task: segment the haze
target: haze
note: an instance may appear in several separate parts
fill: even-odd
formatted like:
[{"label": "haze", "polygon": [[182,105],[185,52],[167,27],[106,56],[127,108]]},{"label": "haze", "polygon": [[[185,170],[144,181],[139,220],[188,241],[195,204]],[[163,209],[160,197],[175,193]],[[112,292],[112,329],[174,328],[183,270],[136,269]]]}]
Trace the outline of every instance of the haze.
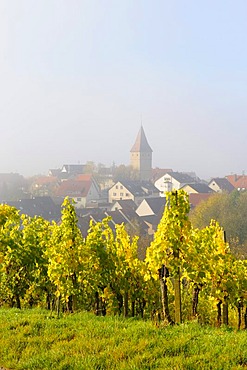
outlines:
[{"label": "haze", "polygon": [[247,52],[246,45],[247,23],[247,1],[196,1],[94,0],[56,0],[0,0],[0,123],[1,127],[0,172],[18,172],[26,176],[41,173],[47,173],[49,168],[59,168],[65,163],[84,163],[90,160],[107,164],[129,164],[129,153],[142,121],[149,143],[153,150],[153,167],[171,168],[175,171],[195,171],[202,179],[246,171],[247,144],[247,114],[246,110],[247,92]]}]

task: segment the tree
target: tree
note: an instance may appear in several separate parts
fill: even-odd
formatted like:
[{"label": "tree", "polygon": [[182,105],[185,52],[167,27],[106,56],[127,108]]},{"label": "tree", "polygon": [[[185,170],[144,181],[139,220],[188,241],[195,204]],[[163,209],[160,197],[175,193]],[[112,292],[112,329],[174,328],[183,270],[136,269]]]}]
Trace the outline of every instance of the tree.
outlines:
[{"label": "tree", "polygon": [[67,309],[72,312],[76,307],[76,299],[80,289],[78,282],[79,277],[83,269],[83,250],[84,242],[80,231],[77,225],[77,218],[74,206],[73,205],[73,201],[66,197],[62,205],[62,220],[60,226],[53,222],[52,233],[49,246],[47,249],[47,256],[49,260],[48,271],[48,275],[51,281],[56,286],[56,295],[58,299],[57,309],[59,314],[60,300],[67,305]]},{"label": "tree", "polygon": [[96,162],[90,161],[88,161],[86,162],[85,173],[92,174],[94,174],[96,171],[97,167],[95,163]]},{"label": "tree", "polygon": [[85,243],[86,252],[88,257],[84,262],[87,273],[84,277],[85,290],[88,292],[88,296],[93,296],[92,301],[94,302],[96,315],[100,314],[105,315],[106,313],[106,308],[107,292],[113,279],[114,269],[114,265],[109,255],[109,250],[114,243],[114,236],[109,224],[110,218],[106,218],[101,221],[96,223],[91,220]]},{"label": "tree", "polygon": [[[230,253],[229,248],[224,239],[224,235],[223,230],[216,221],[212,220],[209,226],[202,229],[192,229],[191,236],[191,241],[187,249],[183,264],[183,277],[187,280],[187,285],[193,287],[192,300],[192,316],[196,317],[198,313],[197,309],[199,301],[199,295],[200,291],[203,291],[208,300],[210,295],[213,299],[214,297],[217,306],[218,314],[217,322],[218,321],[219,326],[221,322],[221,306],[223,302],[223,309],[228,305],[228,300],[230,293],[229,283],[231,280],[231,268],[232,256]],[[224,311],[224,323],[228,323],[227,311]]]},{"label": "tree", "polygon": [[180,283],[180,270],[184,256],[190,242],[190,234],[191,226],[188,217],[189,207],[188,194],[181,190],[166,193],[167,202],[164,213],[156,232],[154,235],[154,239],[147,251],[147,256],[146,260],[153,275],[160,279],[160,283],[164,317],[167,319],[168,323],[173,323],[170,315],[168,306],[167,283],[167,278],[174,278],[175,302],[175,322],[181,322],[181,306]]},{"label": "tree", "polygon": [[[116,233],[114,243],[109,246],[109,255],[114,265],[114,270],[113,270],[111,286],[113,291],[117,292],[119,296],[123,299],[124,312],[124,316],[127,317],[129,313],[129,300],[131,301],[132,307],[132,315],[134,315],[135,305],[135,301],[139,298],[143,297],[143,286],[144,282],[143,278],[142,269],[143,262],[138,259],[137,252],[138,244],[137,246],[138,236],[131,238],[130,237],[125,228],[124,224],[114,226]],[[121,308],[120,302],[118,298],[119,308]]]},{"label": "tree", "polygon": [[23,214],[22,219],[22,244],[28,259],[25,261],[27,272],[28,288],[25,294],[25,300],[28,301],[30,307],[36,302],[41,302],[45,296],[47,308],[50,309],[51,305],[51,298],[53,291],[51,283],[47,273],[48,267],[48,261],[46,256],[46,252],[51,236],[51,227],[49,222],[41,217],[36,216],[32,218],[32,217]]},{"label": "tree", "polygon": [[30,299],[35,286],[39,285],[39,271],[38,266],[44,265],[44,260],[42,259],[43,253],[41,246],[44,241],[44,230],[47,229],[47,222],[39,218],[32,218],[25,215],[20,216],[18,211],[13,207],[3,204],[0,208],[0,258],[1,280],[2,297],[12,305],[16,304],[17,308],[21,308],[21,299],[24,299],[29,290]]},{"label": "tree", "polygon": [[211,218],[217,221],[225,231],[231,250],[244,255],[247,255],[247,191],[238,191],[236,190],[231,193],[216,194],[212,196],[207,200],[202,202],[191,212],[190,219],[194,227],[202,228],[210,224]]},{"label": "tree", "polygon": [[139,175],[137,170],[136,170],[131,166],[126,166],[122,164],[114,168],[113,177],[113,181],[130,180],[134,181],[139,179]]},{"label": "tree", "polygon": [[10,302],[12,307],[16,302],[16,307],[21,308],[21,303],[20,298],[25,295],[26,285],[24,267],[25,253],[22,249],[21,220],[19,213],[15,208],[7,205],[1,205],[0,208],[0,263],[2,300]]}]

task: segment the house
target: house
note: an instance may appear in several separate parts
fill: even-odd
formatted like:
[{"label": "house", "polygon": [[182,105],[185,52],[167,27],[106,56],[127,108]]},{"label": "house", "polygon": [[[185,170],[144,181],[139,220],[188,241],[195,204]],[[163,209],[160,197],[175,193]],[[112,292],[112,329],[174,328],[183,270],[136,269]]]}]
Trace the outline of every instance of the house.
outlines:
[{"label": "house", "polygon": [[213,196],[214,192],[210,193],[193,193],[189,194],[189,198],[190,206],[191,210],[195,208],[197,206],[203,201],[205,201],[209,199],[209,197]]},{"label": "house", "polygon": [[233,191],[235,188],[230,182],[227,178],[214,178],[209,182],[208,186],[213,190],[218,193],[227,192],[229,193]]},{"label": "house", "polygon": [[61,206],[54,203],[51,197],[47,196],[44,196],[40,197],[34,197],[30,199],[22,199],[18,201],[9,202],[5,202],[9,205],[14,207],[20,211],[20,214],[25,214],[31,217],[38,216],[39,216],[49,221],[55,220],[56,221],[60,219],[61,213]]},{"label": "house", "polygon": [[235,189],[242,190],[246,190],[247,188],[247,175],[238,175],[234,174],[236,175],[230,175],[226,176],[227,180],[233,185]]},{"label": "house", "polygon": [[87,166],[86,164],[64,164],[61,169],[49,169],[48,174],[48,176],[55,177],[59,180],[62,181],[66,181],[64,180],[75,178],[73,177],[79,174],[83,174],[86,172]]},{"label": "house", "polygon": [[153,235],[156,230],[162,216],[164,212],[166,201],[165,197],[158,197],[160,196],[153,198],[145,198],[141,203],[136,210],[136,212],[147,226],[149,235]]},{"label": "house", "polygon": [[171,169],[162,169],[157,167],[152,169],[152,177],[151,179],[152,183],[155,183],[156,179],[157,180],[167,173],[170,173],[174,171]]},{"label": "house", "polygon": [[110,209],[112,211],[118,210],[122,210],[126,211],[130,210],[135,212],[135,211],[137,207],[136,203],[132,200],[127,200],[128,199],[124,200],[118,200],[115,202],[113,204]]},{"label": "house", "polygon": [[80,178],[76,180],[71,180],[63,181],[58,188],[55,193],[56,197],[63,198],[67,196],[74,199],[75,203],[75,207],[82,208],[86,207],[89,203],[96,202],[100,199],[100,193],[99,188],[96,182],[92,176],[84,179]]},{"label": "house", "polygon": [[167,172],[155,181],[154,185],[159,191],[160,197],[165,196],[165,192],[175,190],[177,190],[183,187],[184,185],[189,184],[193,184],[197,182],[197,180],[193,177],[185,173],[175,172]]},{"label": "house", "polygon": [[137,207],[136,203],[132,200],[120,200],[115,202],[112,206],[110,210],[111,212],[118,211],[125,219],[129,224],[139,225],[139,229],[142,230],[146,229],[146,226],[140,218],[138,214],[136,212]]},{"label": "house", "polygon": [[157,197],[153,198],[145,198],[136,209],[136,213],[140,216],[147,216],[158,215],[158,213],[159,215],[161,208],[163,212],[165,207],[166,201],[165,197]]},{"label": "house", "polygon": [[78,216],[78,225],[81,231],[83,236],[86,237],[87,235],[91,220],[94,223],[100,222],[107,217],[109,217],[109,226],[115,234],[115,226],[117,225],[124,224],[130,231],[134,235],[147,235],[148,227],[136,213],[134,213],[134,218],[130,218],[125,215],[121,210],[109,211],[105,211],[98,209],[91,212],[91,209],[87,209],[87,212],[83,214],[81,212]]},{"label": "house", "polygon": [[125,180],[127,181],[119,181],[114,184],[109,190],[108,195],[108,199],[109,203],[112,203],[119,200],[133,200],[137,205],[146,197],[154,197],[158,195],[158,191],[157,190],[151,182],[147,182],[143,181],[142,182],[134,181],[129,181]]},{"label": "house", "polygon": [[49,169],[48,174],[48,176],[50,176],[54,177],[59,178],[61,171],[61,169]]},{"label": "house", "polygon": [[64,166],[63,164],[61,171],[62,173],[66,173],[70,175],[72,175],[83,174],[85,171],[86,165],[78,164],[65,164]]},{"label": "house", "polygon": [[202,183],[196,183],[194,184],[187,184],[181,187],[181,188],[189,194],[193,193],[196,194],[206,194],[215,192],[206,184]]}]

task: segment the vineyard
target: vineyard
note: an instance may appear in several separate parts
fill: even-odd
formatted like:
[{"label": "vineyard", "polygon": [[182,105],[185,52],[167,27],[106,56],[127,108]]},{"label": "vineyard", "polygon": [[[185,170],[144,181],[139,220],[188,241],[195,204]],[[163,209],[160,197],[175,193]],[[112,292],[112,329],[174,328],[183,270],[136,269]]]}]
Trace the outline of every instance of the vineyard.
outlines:
[{"label": "vineyard", "polygon": [[235,326],[239,329],[247,327],[247,262],[234,256],[225,240],[223,231],[219,224],[214,220],[206,227],[202,229],[193,228],[188,217],[190,208],[187,194],[183,190],[167,193],[166,197],[167,201],[163,216],[152,241],[147,248],[146,257],[143,261],[138,258],[138,236],[131,237],[123,225],[115,225],[115,230],[110,229],[108,217],[101,222],[91,224],[85,239],[78,228],[75,209],[71,200],[65,198],[62,208],[61,223],[51,223],[39,217],[30,217],[26,215],[20,215],[16,209],[7,205],[0,205],[0,304],[4,307],[42,307],[57,313],[84,310],[93,312],[97,315],[121,315],[128,317],[150,318],[158,323],[162,321],[171,325],[192,320],[211,325],[228,325]]}]

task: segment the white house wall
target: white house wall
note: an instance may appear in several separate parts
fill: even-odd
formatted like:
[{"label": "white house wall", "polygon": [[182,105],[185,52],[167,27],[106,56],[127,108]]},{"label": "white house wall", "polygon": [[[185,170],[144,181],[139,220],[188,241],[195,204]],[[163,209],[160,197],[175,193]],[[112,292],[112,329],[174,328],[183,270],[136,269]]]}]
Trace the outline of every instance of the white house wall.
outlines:
[{"label": "white house wall", "polygon": [[132,193],[130,193],[128,189],[121,184],[123,183],[117,182],[109,191],[109,203],[113,203],[114,201],[121,200],[128,200],[130,199],[134,201],[134,197]]},{"label": "white house wall", "polygon": [[169,174],[167,173],[157,180],[156,181],[154,185],[159,190],[160,194],[160,196],[164,197],[166,192],[168,191],[177,190],[179,189],[181,185],[180,182],[175,179]]},{"label": "white house wall", "polygon": [[222,193],[222,191],[220,187],[219,187],[217,183],[216,184],[214,180],[213,182],[211,182],[208,186],[214,191],[220,193]]},{"label": "white house wall", "polygon": [[145,216],[154,215],[154,213],[151,208],[148,204],[145,199],[144,199],[136,210],[136,213],[140,216]]},{"label": "white house wall", "polygon": [[85,208],[86,206],[86,197],[74,197],[75,205],[76,208]]}]

